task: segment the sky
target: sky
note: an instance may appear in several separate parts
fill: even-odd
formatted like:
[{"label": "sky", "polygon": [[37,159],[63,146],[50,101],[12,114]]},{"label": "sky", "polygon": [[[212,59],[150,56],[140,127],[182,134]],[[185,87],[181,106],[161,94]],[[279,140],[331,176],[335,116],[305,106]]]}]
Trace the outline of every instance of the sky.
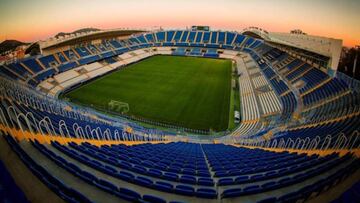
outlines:
[{"label": "sky", "polygon": [[87,27],[91,27],[103,29],[124,28],[154,28],[160,26],[164,28],[185,28],[194,25],[208,25],[214,29],[222,29],[238,31],[250,26],[260,27],[270,32],[288,32],[293,29],[300,29],[309,34],[334,38],[343,39],[344,46],[351,46],[360,45],[360,0],[0,0],[0,41],[7,39],[16,39],[22,41],[30,42],[48,38],[60,32],[68,32]]}]

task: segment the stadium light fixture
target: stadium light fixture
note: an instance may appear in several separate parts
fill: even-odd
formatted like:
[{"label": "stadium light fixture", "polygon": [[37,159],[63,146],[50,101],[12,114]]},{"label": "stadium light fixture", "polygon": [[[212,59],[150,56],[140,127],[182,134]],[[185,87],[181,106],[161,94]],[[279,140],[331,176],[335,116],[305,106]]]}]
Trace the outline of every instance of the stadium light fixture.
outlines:
[{"label": "stadium light fixture", "polygon": [[353,65],[353,78],[355,78],[355,71],[357,63],[359,49],[360,47],[360,45],[356,45],[355,47],[356,51],[356,54]]}]

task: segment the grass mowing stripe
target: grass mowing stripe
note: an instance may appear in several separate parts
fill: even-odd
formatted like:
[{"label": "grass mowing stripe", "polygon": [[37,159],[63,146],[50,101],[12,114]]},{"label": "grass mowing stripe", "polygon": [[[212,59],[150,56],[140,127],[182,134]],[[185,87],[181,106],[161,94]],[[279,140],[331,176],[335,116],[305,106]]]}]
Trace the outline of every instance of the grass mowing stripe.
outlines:
[{"label": "grass mowing stripe", "polygon": [[73,102],[101,108],[107,108],[108,103],[113,100],[129,103],[130,108],[128,115],[155,121],[170,123],[174,125],[195,129],[221,131],[227,129],[229,120],[229,114],[231,79],[231,60],[214,59],[191,57],[167,56],[155,56],[133,64],[129,65],[129,67],[100,78],[76,89],[63,96],[68,98]]}]

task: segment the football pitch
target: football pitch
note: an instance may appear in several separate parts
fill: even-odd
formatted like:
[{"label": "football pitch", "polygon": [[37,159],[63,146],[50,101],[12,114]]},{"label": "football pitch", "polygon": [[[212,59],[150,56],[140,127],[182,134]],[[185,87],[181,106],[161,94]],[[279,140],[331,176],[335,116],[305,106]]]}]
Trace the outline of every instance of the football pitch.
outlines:
[{"label": "football pitch", "polygon": [[112,100],[128,104],[130,109],[124,114],[134,117],[177,126],[200,130],[209,130],[220,131],[228,129],[229,119],[230,103],[232,62],[230,60],[190,57],[171,56],[154,56],[130,65],[125,68],[99,78],[67,93],[61,96],[67,99],[74,103],[96,108],[109,110],[109,104]]}]

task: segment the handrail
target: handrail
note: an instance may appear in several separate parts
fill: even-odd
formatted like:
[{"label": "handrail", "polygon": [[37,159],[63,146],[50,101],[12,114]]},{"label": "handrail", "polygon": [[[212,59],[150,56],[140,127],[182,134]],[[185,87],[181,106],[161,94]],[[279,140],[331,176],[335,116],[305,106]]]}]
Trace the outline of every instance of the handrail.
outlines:
[{"label": "handrail", "polygon": [[322,140],[320,136],[312,137],[314,138],[307,137],[303,138],[297,137],[295,141],[291,138],[275,138],[271,140],[262,140],[248,139],[238,140],[235,142],[229,144],[234,144],[242,146],[246,146],[264,148],[282,149],[285,150],[289,149],[302,150],[331,150],[329,149],[338,150],[348,150],[352,151],[356,150],[360,150],[360,133],[356,130],[351,133],[351,135],[347,137],[343,132],[335,136],[328,135]]}]

